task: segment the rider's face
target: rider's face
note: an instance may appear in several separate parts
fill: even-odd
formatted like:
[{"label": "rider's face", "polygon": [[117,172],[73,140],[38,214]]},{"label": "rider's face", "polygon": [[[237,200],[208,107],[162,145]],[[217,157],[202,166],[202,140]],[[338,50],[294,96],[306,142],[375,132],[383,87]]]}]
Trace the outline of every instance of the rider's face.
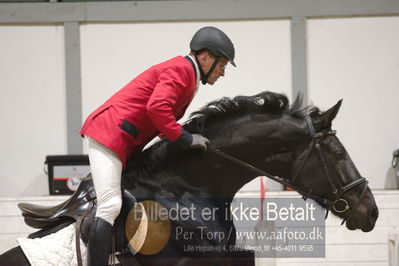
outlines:
[{"label": "rider's face", "polygon": [[[217,81],[219,77],[224,76],[225,73],[225,69],[228,62],[227,58],[223,57],[221,57],[219,61],[209,77],[208,78],[207,83],[211,85],[212,85]],[[205,74],[207,74],[211,68],[216,59],[217,58],[213,57],[210,53],[206,52],[205,52],[200,55],[200,63],[202,67]]]}]

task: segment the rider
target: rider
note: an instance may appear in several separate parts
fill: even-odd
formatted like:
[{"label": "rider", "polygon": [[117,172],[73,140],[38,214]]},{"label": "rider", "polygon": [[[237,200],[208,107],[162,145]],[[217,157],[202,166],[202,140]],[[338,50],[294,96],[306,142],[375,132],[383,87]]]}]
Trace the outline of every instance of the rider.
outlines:
[{"label": "rider", "polygon": [[229,61],[235,67],[234,58],[235,54],[234,45],[225,33],[214,27],[204,27],[197,31],[190,43],[191,53],[185,57],[179,56],[149,68],[116,93],[102,105],[89,115],[79,133],[86,139],[92,175],[97,198],[97,207],[96,216],[90,232],[88,246],[88,266],[108,265],[108,259],[111,249],[112,227],[114,222],[120,211],[122,203],[121,188],[121,174],[126,165],[127,158],[133,153],[142,151],[143,147],[156,136],[161,134],[183,149],[190,148],[197,148],[206,149],[208,144],[209,140],[199,134],[191,134],[183,129],[176,121],[180,119],[196,93],[199,86],[199,81],[213,85],[220,76],[224,76],[226,66]]}]

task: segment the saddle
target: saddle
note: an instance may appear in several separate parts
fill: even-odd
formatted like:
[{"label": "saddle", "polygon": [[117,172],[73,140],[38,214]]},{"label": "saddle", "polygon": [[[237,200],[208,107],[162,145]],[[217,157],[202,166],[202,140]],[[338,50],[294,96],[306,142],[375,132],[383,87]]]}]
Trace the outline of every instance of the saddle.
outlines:
[{"label": "saddle", "polygon": [[78,188],[70,198],[63,202],[55,206],[44,206],[27,203],[19,203],[18,206],[22,213],[26,224],[34,228],[41,229],[40,231],[31,234],[27,237],[34,238],[44,236],[57,231],[75,222],[77,222],[81,233],[82,239],[87,244],[90,223],[93,221],[96,209],[96,195],[91,176],[88,176],[83,178]]},{"label": "saddle", "polygon": [[[73,223],[77,222],[76,231],[76,245],[78,265],[82,265],[80,250],[80,238],[86,245],[89,238],[90,227],[94,220],[97,205],[96,194],[94,188],[93,181],[91,176],[83,178],[78,188],[70,198],[63,202],[55,206],[45,206],[27,203],[19,203],[18,206],[22,213],[26,224],[32,227],[40,230],[29,235],[28,238],[33,238],[42,237],[58,231],[68,226]],[[124,206],[131,209],[136,202],[136,198],[127,190],[123,190],[122,193]],[[129,262],[121,263],[121,265],[131,265],[131,260],[136,260],[135,258],[130,258]],[[114,232],[119,238],[123,238],[123,232]],[[140,265],[137,260],[134,265]],[[123,258],[125,258],[129,257],[126,253]]]}]

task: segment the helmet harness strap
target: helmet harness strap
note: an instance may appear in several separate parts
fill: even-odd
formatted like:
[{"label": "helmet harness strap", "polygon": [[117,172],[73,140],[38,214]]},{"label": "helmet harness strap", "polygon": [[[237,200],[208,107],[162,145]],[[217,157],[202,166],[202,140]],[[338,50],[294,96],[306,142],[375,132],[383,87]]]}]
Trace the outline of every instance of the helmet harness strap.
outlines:
[{"label": "helmet harness strap", "polygon": [[202,84],[205,85],[207,83],[208,79],[208,78],[212,73],[216,67],[220,60],[220,56],[215,56],[215,60],[208,72],[205,74],[199,61],[197,57],[198,53],[197,51],[196,54],[195,59],[199,68],[201,79]]}]

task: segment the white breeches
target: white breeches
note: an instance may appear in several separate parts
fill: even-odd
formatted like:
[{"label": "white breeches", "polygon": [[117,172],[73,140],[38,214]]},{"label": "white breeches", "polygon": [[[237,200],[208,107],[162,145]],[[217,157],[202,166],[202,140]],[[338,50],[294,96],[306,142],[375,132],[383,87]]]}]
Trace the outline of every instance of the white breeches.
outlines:
[{"label": "white breeches", "polygon": [[105,220],[112,225],[117,217],[120,211],[122,203],[121,188],[121,183],[122,163],[118,156],[113,151],[102,145],[93,139],[85,135],[86,142],[88,146],[88,152],[92,176],[97,197],[97,206],[96,217],[99,217]]}]

